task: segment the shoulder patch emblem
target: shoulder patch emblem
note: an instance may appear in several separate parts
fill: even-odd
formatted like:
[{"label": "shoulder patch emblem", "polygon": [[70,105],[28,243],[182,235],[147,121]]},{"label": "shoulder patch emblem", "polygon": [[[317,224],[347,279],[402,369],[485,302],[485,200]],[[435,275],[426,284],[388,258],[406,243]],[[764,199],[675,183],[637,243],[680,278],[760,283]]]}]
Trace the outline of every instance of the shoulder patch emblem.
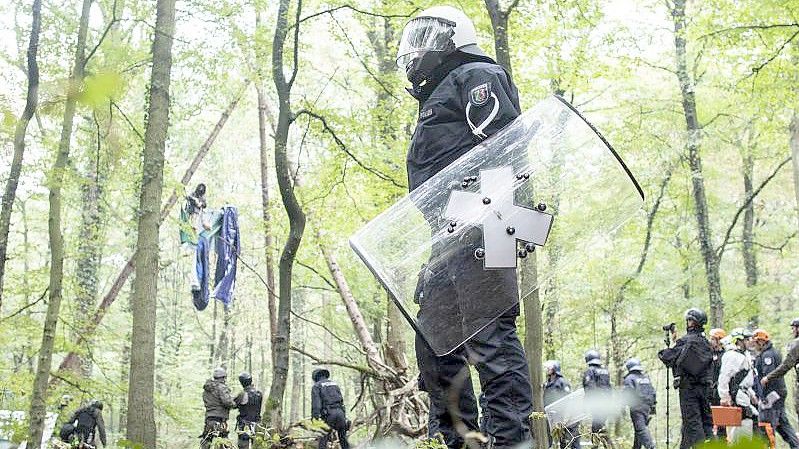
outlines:
[{"label": "shoulder patch emblem", "polygon": [[764,360],[764,364],[767,365],[771,365],[773,363],[773,359],[770,357],[765,357]]},{"label": "shoulder patch emblem", "polygon": [[420,113],[419,118],[420,119],[424,119],[429,117],[433,115],[433,109],[431,108],[432,109],[428,109]]},{"label": "shoulder patch emblem", "polygon": [[486,104],[489,99],[491,95],[491,84],[492,83],[488,82],[477,86],[471,89],[469,93],[469,101],[475,106],[481,106]]}]

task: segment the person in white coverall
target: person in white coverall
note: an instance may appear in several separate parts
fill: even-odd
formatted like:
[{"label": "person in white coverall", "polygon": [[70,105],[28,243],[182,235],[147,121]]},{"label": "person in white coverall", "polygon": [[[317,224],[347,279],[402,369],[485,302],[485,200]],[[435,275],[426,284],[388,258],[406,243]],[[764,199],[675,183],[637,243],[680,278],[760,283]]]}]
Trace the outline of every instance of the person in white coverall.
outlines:
[{"label": "person in white coverall", "polygon": [[718,390],[721,406],[737,406],[742,408],[742,422],[740,427],[727,427],[727,435],[733,441],[743,437],[752,437],[754,423],[757,422],[757,408],[753,404],[753,400],[756,396],[753,389],[754,381],[754,371],[751,358],[747,352],[747,344],[752,336],[751,332],[742,328],[737,328],[732,330],[729,336],[725,337],[722,341],[725,346],[725,352],[722,357],[720,373],[718,381]]}]

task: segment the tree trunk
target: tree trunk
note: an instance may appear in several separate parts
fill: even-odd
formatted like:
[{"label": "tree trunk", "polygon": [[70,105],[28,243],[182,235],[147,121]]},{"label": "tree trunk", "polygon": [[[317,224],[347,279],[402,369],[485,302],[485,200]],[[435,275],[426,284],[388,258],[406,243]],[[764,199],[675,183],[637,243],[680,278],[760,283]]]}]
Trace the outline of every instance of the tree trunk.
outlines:
[{"label": "tree trunk", "polygon": [[[758,273],[756,261],[756,256],[754,248],[754,233],[753,229],[754,225],[754,201],[749,201],[745,206],[742,236],[742,253],[746,276],[746,287],[754,287],[758,281]],[[753,194],[753,185],[752,181],[754,164],[753,159],[751,154],[747,154],[744,158],[743,163],[743,177],[745,198],[751,198]]]},{"label": "tree trunk", "polygon": [[[289,416],[289,420],[292,424],[301,420],[303,415],[301,415],[302,406],[303,370],[302,363],[303,355],[295,353],[291,355],[292,386],[291,393],[291,399]],[[294,304],[296,313],[300,315],[304,315],[305,292],[302,290],[297,290]],[[294,330],[300,341],[305,341],[302,321],[298,320]]]},{"label": "tree trunk", "polygon": [[509,48],[508,29],[509,18],[511,10],[503,11],[500,7],[499,0],[484,0],[491,22],[495,43],[495,51],[497,63],[504,67],[511,74],[511,61]]},{"label": "tree trunk", "polygon": [[[136,255],[135,252],[117,276],[106,294],[81,333],[73,343],[74,347],[81,347],[92,335],[101,322],[109,308],[114,302],[134,270],[134,259]],[[202,161],[207,154],[241,98],[238,94],[223,112],[215,126],[203,144],[198,150],[189,166],[184,173],[181,179],[181,186],[187,186]],[[72,350],[64,359],[59,367],[58,371],[70,370],[76,373],[79,367],[78,354]],[[165,220],[177,202],[179,192],[175,190],[161,209],[160,220]]]},{"label": "tree trunk", "polygon": [[[523,299],[526,333],[525,331],[524,347],[529,365],[530,379],[533,395],[532,402],[534,412],[543,412],[543,328],[542,312],[539,289],[535,289]],[[499,4],[499,0],[484,0],[492,24],[497,62],[501,65],[511,74],[512,67],[509,49],[508,26],[509,19],[513,6],[503,11]],[[521,275],[523,284],[533,285],[537,284],[537,255],[532,253],[526,263]],[[533,439],[541,444],[548,440],[546,421],[542,419],[533,419],[532,424]]]},{"label": "tree trunk", "polygon": [[156,429],[154,413],[154,387],[157,290],[159,263],[159,228],[162,221],[160,211],[163,189],[164,155],[168,130],[169,112],[169,93],[171,77],[173,35],[175,30],[175,0],[158,0],[154,38],[152,49],[152,68],[145,135],[142,179],[139,208],[137,250],[134,258],[135,272],[131,302],[132,322],[130,375],[129,379],[127,421],[127,439],[148,449],[156,447]]},{"label": "tree trunk", "polygon": [[799,218],[799,110],[795,110],[789,127],[789,144],[792,156],[793,172],[793,179],[796,202],[797,221]]},{"label": "tree trunk", "polygon": [[48,229],[51,256],[50,260],[49,297],[35,379],[31,396],[30,421],[28,444],[36,449],[41,444],[46,407],[47,387],[51,367],[52,355],[62,296],[62,285],[64,250],[61,217],[61,191],[68,160],[78,91],[84,76],[86,38],[91,4],[93,0],[84,0],[78,31],[74,67],[69,81],[63,121],[57,156],[48,180],[49,192],[49,210]]},{"label": "tree trunk", "polygon": [[[291,77],[287,80],[284,73],[284,47],[289,29],[288,18],[290,0],[280,0],[278,10],[272,49],[272,71],[279,102],[279,109],[275,137],[275,166],[281,198],[289,220],[289,232],[282,251],[279,263],[279,300],[277,314],[277,328],[274,336],[272,381],[265,411],[273,426],[280,428],[282,424],[281,417],[289,367],[290,322],[293,264],[304,232],[306,217],[295,195],[287,149],[288,134],[293,118],[290,102],[290,93],[298,68],[298,49],[299,23],[295,24],[294,60]],[[298,0],[295,14],[300,17],[302,1]]]},{"label": "tree trunk", "polygon": [[699,241],[705,268],[710,307],[710,319],[712,327],[722,327],[724,320],[724,304],[721,294],[721,283],[718,264],[718,259],[714,249],[707,201],[706,196],[700,151],[701,135],[701,126],[698,120],[694,81],[689,73],[689,69],[687,61],[686,24],[687,20],[685,12],[686,0],[675,0],[672,15],[674,21],[677,76],[679,81],[683,108],[688,134],[688,141],[687,145],[689,165],[691,170],[692,188]]},{"label": "tree trunk", "polygon": [[[525,320],[525,329],[524,348],[528,360],[531,386],[533,394],[532,403],[534,412],[544,412],[543,395],[543,341],[542,311],[539,293],[540,289],[535,289],[523,299],[523,308]],[[521,272],[521,285],[529,285],[537,283],[537,254],[534,252],[529,254],[524,267]],[[541,418],[532,420],[532,428],[533,436],[537,444],[541,445],[548,441],[546,420]],[[523,287],[523,292],[531,289]]]},{"label": "tree trunk", "polygon": [[[386,361],[391,366],[401,372],[408,369],[408,363],[406,357],[406,339],[402,330],[405,320],[400,311],[389,295],[386,295],[386,336],[384,350]],[[370,25],[367,30],[367,35],[377,58],[378,68],[377,72],[381,79],[388,79],[396,73],[396,66],[394,55],[388,50],[396,39],[394,28],[390,19],[386,18],[377,18]],[[375,88],[376,100],[375,110],[377,113],[374,118],[379,122],[378,135],[382,145],[390,151],[397,134],[396,123],[384,115],[383,111],[390,110],[395,101],[390,92],[383,88]],[[381,5],[385,6],[387,2],[383,1]]]},{"label": "tree trunk", "polygon": [[[81,183],[81,197],[82,201],[81,224],[79,235],[76,280],[77,285],[75,298],[77,304],[75,324],[74,339],[79,337],[86,325],[90,312],[94,309],[99,289],[98,273],[101,261],[102,254],[103,222],[102,218],[101,199],[103,192],[103,178],[100,168],[100,130],[97,124],[96,135],[96,159],[89,158],[86,169],[86,174]],[[87,378],[91,376],[92,368],[92,360],[87,357],[80,357],[78,362],[82,376]]]},{"label": "tree trunk", "polygon": [[[255,51],[257,78],[255,83],[258,105],[260,165],[262,214],[265,250],[267,292],[269,320],[270,340],[273,347],[277,328],[277,314],[276,309],[277,297],[275,290],[274,259],[272,254],[273,240],[271,221],[269,186],[269,152],[267,142],[267,138],[268,107],[267,99],[264,90],[264,77],[262,70],[266,65],[266,59],[263,54],[263,46],[257,44]],[[257,6],[256,13],[256,45],[258,35],[264,29],[261,18],[261,10]],[[271,131],[275,131],[273,122]]]},{"label": "tree trunk", "polygon": [[0,209],[0,311],[2,306],[5,265],[8,247],[8,237],[10,229],[10,220],[21,170],[25,148],[25,138],[28,125],[36,110],[38,102],[39,71],[37,58],[41,25],[41,0],[34,0],[32,8],[32,24],[29,45],[27,51],[27,74],[28,82],[26,103],[22,114],[16,124],[14,138],[14,150],[9,175],[3,192]]}]

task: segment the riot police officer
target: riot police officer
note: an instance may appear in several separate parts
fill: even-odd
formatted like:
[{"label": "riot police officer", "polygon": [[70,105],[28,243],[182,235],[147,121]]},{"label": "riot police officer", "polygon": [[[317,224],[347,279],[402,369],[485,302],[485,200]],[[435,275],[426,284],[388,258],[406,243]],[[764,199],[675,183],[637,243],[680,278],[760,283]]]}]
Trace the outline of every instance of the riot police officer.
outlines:
[{"label": "riot police officer", "polygon": [[625,363],[627,373],[623,381],[623,385],[626,390],[632,393],[634,399],[630,406],[630,416],[634,430],[634,436],[633,449],[651,449],[655,448],[655,443],[648,428],[648,424],[655,411],[656,403],[656,392],[649,378],[645,373],[640,361],[636,358],[630,358]]},{"label": "riot police officer", "polygon": [[[349,427],[349,423],[346,418],[342,394],[340,389],[336,383],[330,379],[330,374],[328,369],[317,369],[312,372],[312,379],[314,382],[312,389],[312,418],[324,420],[331,429],[337,433],[341,449],[349,449],[349,444],[347,437],[347,432]],[[318,445],[319,449],[326,449],[331,434],[327,433],[321,438]]]},{"label": "riot police officer", "polygon": [[592,409],[592,425],[591,430],[592,434],[597,434],[601,438],[605,438],[607,417],[600,407],[604,399],[602,396],[610,393],[611,389],[610,376],[608,371],[603,365],[600,354],[597,350],[592,349],[586,352],[584,357],[587,367],[583,376],[583,387],[587,398]]},{"label": "riot police officer", "polygon": [[[570,383],[566,380],[561,372],[561,366],[559,361],[555,360],[549,360],[544,363],[547,377],[543,389],[543,401],[545,407],[570,394],[572,392]],[[579,422],[566,428],[566,431],[560,440],[559,444],[561,449],[571,448],[572,449],[579,449],[580,445]]]},{"label": "riot police officer", "polygon": [[712,372],[712,350],[708,341],[704,335],[704,327],[707,323],[707,314],[698,308],[692,308],[685,312],[686,335],[678,339],[672,329],[672,339],[676,345],[659,351],[658,357],[666,366],[672,369],[674,377],[674,387],[679,390],[680,407],[682,420],[681,439],[680,449],[688,449],[701,442],[712,437],[712,420],[709,401]]},{"label": "riot police officer", "polygon": [[238,434],[238,443],[239,449],[247,449],[251,447],[251,441],[255,431],[255,425],[261,421],[261,409],[263,396],[262,392],[255,388],[251,374],[247,372],[242,372],[239,376],[239,380],[243,390],[233,399],[239,411],[236,422],[236,427]]},{"label": "riot police officer", "polygon": [[[760,421],[770,423],[772,427],[792,449],[799,449],[799,439],[789,421],[785,409],[785,402],[788,393],[784,378],[777,378],[763,386],[760,396]],[[782,362],[782,357],[771,341],[768,332],[763,329],[757,329],[753,334],[753,341],[757,355],[754,366],[759,378],[765,377],[772,373]]]},{"label": "riot police officer", "polygon": [[[447,260],[446,266],[428,270],[430,275],[421,277],[417,297],[420,321],[447,320],[457,323],[481,323],[480,330],[457,350],[439,358],[418,335],[416,344],[417,360],[423,383],[431,401],[428,431],[431,437],[438,431],[451,449],[460,448],[465,442],[453,424],[459,422],[468,430],[478,429],[478,412],[467,364],[474,363],[480,379],[482,414],[480,429],[495,447],[514,447],[530,438],[529,416],[532,412],[532,392],[526,358],[515,326],[519,310],[517,305],[492,322],[481,305],[491,300],[512,304],[518,303],[516,270],[483,270],[481,262],[472,256],[474,249],[466,251],[457,248]],[[412,85],[408,91],[419,103],[419,116],[407,156],[408,188],[412,191],[474,147],[477,143],[498,131],[520,115],[518,92],[508,73],[478,48],[474,24],[462,11],[450,6],[437,6],[421,12],[404,27],[396,61]],[[449,390],[455,390],[457,406],[451,407],[447,400],[451,395]],[[445,304],[445,315],[437,315]],[[473,288],[476,284],[488,288]]]}]

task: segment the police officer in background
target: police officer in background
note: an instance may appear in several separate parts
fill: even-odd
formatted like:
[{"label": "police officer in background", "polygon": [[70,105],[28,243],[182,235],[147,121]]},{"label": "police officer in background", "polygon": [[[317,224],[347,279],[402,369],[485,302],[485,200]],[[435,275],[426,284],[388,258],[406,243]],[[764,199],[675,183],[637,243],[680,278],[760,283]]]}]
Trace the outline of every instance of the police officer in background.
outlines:
[{"label": "police officer in background", "polygon": [[[612,388],[611,386],[609,373],[602,363],[600,353],[593,349],[586,352],[584,357],[588,366],[583,376],[583,386],[586,396],[590,404],[597,406],[601,404],[603,400],[601,396],[610,393]],[[598,413],[594,412],[592,418],[592,425],[591,430],[592,434],[599,434],[601,438],[605,436],[605,428],[608,417],[603,413]]]},{"label": "police officer in background", "polygon": [[[772,427],[790,447],[790,449],[799,449],[799,440],[788,419],[785,409],[785,400],[787,396],[787,388],[783,378],[777,378],[764,386],[760,396],[760,421],[770,423]],[[782,357],[779,351],[774,348],[767,331],[763,329],[757,329],[752,338],[757,355],[754,365],[758,376],[761,379],[772,373],[782,362]]]},{"label": "police officer in background", "polygon": [[632,393],[634,402],[630,406],[630,416],[634,430],[634,436],[633,449],[655,449],[655,443],[648,428],[649,423],[656,410],[656,392],[644,370],[639,360],[635,358],[631,358],[626,361],[625,365],[627,373],[623,381],[623,386],[625,390]]},{"label": "police officer in background", "polygon": [[677,340],[676,335],[672,330],[672,339],[676,345],[659,351],[658,357],[667,367],[671,368],[674,376],[674,387],[679,390],[680,407],[682,420],[681,439],[680,449],[688,449],[701,442],[712,437],[712,430],[713,426],[709,401],[712,378],[712,350],[709,342],[704,335],[704,327],[707,323],[707,314],[698,308],[692,308],[685,312],[686,334]]},{"label": "police officer in background", "polygon": [[247,449],[251,447],[251,441],[256,429],[255,425],[261,421],[261,409],[263,396],[262,392],[255,388],[251,374],[247,372],[242,372],[239,376],[239,380],[243,390],[233,399],[236,405],[239,413],[236,422],[236,427],[238,435],[238,445],[239,449]]},{"label": "police officer in background", "polygon": [[[555,402],[571,393],[571,384],[562,376],[560,362],[555,360],[549,360],[544,363],[544,367],[546,371],[546,381],[543,387],[543,402],[545,407]],[[572,449],[579,449],[580,445],[579,422],[567,428],[565,433],[561,438],[559,443],[561,449],[571,448]]]},{"label": "police officer in background", "polygon": [[202,396],[205,408],[205,420],[203,433],[201,435],[201,448],[206,449],[210,447],[211,443],[215,437],[227,437],[229,432],[227,423],[231,409],[236,407],[235,403],[229,388],[226,384],[226,370],[221,367],[213,369],[212,378],[207,380],[203,387],[203,394]]},{"label": "police officer in background", "polygon": [[[712,369],[711,392],[710,402],[712,406],[720,406],[720,399],[717,388],[718,384],[718,380],[721,368],[721,362],[724,352],[724,348],[721,342],[727,335],[725,330],[721,328],[715,328],[710,330],[709,335],[709,339],[712,351]],[[721,440],[726,439],[726,427],[720,426],[716,428],[716,437]]]},{"label": "police officer in background", "polygon": [[[337,433],[341,449],[349,449],[349,444],[347,437],[347,432],[349,427],[349,423],[346,418],[341,390],[335,382],[331,380],[329,371],[325,369],[317,369],[312,372],[312,379],[314,382],[312,389],[312,418],[317,419],[322,419],[331,429]],[[319,441],[318,449],[326,449],[331,433],[326,433]]]},{"label": "police officer in background", "polygon": [[[419,117],[407,156],[409,190],[414,190],[487,137],[495,133],[520,115],[518,92],[508,73],[478,47],[474,24],[461,10],[448,6],[438,6],[423,11],[405,25],[398,48],[397,62],[412,86],[407,90],[418,102]],[[532,391],[526,357],[517,334],[516,321],[520,309],[516,306],[494,321],[489,323],[458,350],[440,358],[418,336],[416,343],[417,360],[423,385],[430,396],[429,437],[439,432],[450,449],[460,448],[465,442],[453,423],[460,422],[469,431],[478,430],[478,408],[468,371],[469,362],[475,365],[481,384],[482,425],[480,429],[494,447],[506,448],[518,445],[530,439],[529,417],[532,412]],[[420,276],[416,299],[420,305],[419,320],[449,319],[453,323],[476,323],[488,320],[479,304],[496,299],[509,304],[518,302],[517,278],[514,270],[483,270],[481,262],[473,257],[473,249],[462,251],[468,244],[453,251],[444,266],[424,271],[430,275]],[[442,304],[446,304],[446,316],[438,316]],[[455,405],[449,405],[448,397],[458,397]]]},{"label": "police officer in background", "polygon": [[88,403],[74,412],[68,422],[74,426],[71,434],[65,438],[62,434],[62,440],[69,442],[75,440],[79,443],[77,447],[84,447],[84,444],[94,446],[96,446],[95,431],[104,448],[107,444],[106,439],[106,431],[102,415],[103,403],[98,400],[93,400]]}]

